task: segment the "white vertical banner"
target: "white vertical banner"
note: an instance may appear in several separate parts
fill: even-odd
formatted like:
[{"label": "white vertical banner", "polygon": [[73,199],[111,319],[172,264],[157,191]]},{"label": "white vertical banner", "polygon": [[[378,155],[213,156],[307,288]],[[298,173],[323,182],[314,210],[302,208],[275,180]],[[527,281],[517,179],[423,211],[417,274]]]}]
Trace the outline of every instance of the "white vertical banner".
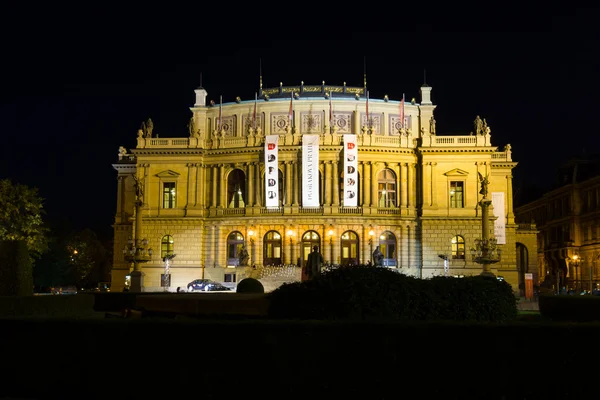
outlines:
[{"label": "white vertical banner", "polygon": [[320,206],[319,180],[319,135],[302,135],[302,206]]},{"label": "white vertical banner", "polygon": [[358,150],[356,140],[356,135],[352,134],[343,134],[344,152],[344,169],[343,174],[344,178],[343,185],[344,190],[343,199],[343,206],[357,207],[358,191]]},{"label": "white vertical banner", "polygon": [[506,244],[505,219],[505,192],[492,192],[492,202],[494,214],[497,218],[494,223],[494,234],[498,244]]},{"label": "white vertical banner", "polygon": [[265,138],[265,191],[266,207],[279,207],[279,184],[278,180],[279,176],[278,163],[278,143],[279,135],[267,135]]}]

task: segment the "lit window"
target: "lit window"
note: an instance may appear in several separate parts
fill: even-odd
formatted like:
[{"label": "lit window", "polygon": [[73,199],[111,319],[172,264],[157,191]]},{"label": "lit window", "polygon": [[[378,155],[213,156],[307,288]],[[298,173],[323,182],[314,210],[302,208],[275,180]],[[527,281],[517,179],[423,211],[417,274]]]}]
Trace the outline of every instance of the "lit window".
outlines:
[{"label": "lit window", "polygon": [[464,238],[461,236],[456,235],[458,236],[453,237],[451,241],[452,259],[465,259],[465,245]]},{"label": "lit window", "polygon": [[176,197],[175,182],[165,182],[163,185],[163,208],[175,208],[175,201]]},{"label": "lit window", "polygon": [[463,195],[464,191],[464,182],[460,181],[450,181],[450,208],[464,208],[464,199]]},{"label": "lit window", "polygon": [[174,241],[172,236],[170,235],[166,235],[162,238],[161,243],[161,258],[164,259],[167,255],[171,255],[174,254]]}]

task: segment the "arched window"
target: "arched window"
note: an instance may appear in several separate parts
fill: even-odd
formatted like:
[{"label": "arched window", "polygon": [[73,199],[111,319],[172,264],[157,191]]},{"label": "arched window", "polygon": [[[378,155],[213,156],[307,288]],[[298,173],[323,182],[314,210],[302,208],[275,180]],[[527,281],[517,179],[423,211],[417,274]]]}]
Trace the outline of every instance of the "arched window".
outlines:
[{"label": "arched window", "polygon": [[264,238],[263,251],[263,265],[282,265],[282,239],[280,234],[276,231],[270,231],[265,234]]},{"label": "arched window", "polygon": [[174,241],[172,236],[170,235],[164,235],[161,241],[161,258],[164,259],[167,255],[171,255],[174,254]]},{"label": "arched window", "polygon": [[244,244],[244,238],[241,233],[236,231],[229,234],[227,241],[227,266],[235,266],[239,264],[239,252]]},{"label": "arched window", "polygon": [[245,173],[239,169],[235,169],[231,171],[228,177],[227,184],[228,208],[244,208],[245,206],[244,198],[246,197],[245,178]]},{"label": "arched window", "polygon": [[465,242],[463,237],[458,235],[454,237],[453,237],[451,241],[452,260],[453,259],[465,259]]},{"label": "arched window", "polygon": [[315,231],[308,231],[303,234],[301,246],[302,250],[302,264],[306,263],[309,254],[311,253],[314,246],[318,246],[320,252],[322,252],[321,247],[321,242],[319,234]]},{"label": "arched window", "polygon": [[383,266],[390,267],[397,267],[397,245],[395,235],[389,231],[385,231],[380,235],[379,240],[379,244],[380,250],[384,257],[383,262]]},{"label": "arched window", "polygon": [[358,236],[355,232],[351,231],[345,231],[341,236],[341,265],[358,265],[359,261],[359,241]]},{"label": "arched window", "polygon": [[378,207],[396,207],[396,174],[390,169],[383,169],[378,175]]}]

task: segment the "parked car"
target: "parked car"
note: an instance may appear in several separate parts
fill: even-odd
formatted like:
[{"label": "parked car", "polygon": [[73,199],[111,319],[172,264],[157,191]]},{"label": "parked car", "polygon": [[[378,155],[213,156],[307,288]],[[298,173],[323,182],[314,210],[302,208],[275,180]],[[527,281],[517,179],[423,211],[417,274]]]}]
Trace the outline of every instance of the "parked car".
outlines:
[{"label": "parked car", "polygon": [[187,288],[188,292],[201,291],[229,291],[232,289],[220,283],[209,279],[197,279],[187,284]]}]

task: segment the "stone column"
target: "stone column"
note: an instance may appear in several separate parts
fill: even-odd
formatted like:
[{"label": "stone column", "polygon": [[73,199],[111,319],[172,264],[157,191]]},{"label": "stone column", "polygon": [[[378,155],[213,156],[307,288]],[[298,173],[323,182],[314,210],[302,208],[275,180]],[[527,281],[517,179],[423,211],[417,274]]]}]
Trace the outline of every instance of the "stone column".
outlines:
[{"label": "stone column", "polygon": [[[144,193],[150,193],[149,190],[149,170],[150,164],[143,164],[144,170]],[[147,198],[150,196],[144,196],[143,199],[143,203],[142,207],[147,209],[148,205]]]},{"label": "stone column", "polygon": [[432,207],[437,208],[436,183],[437,185],[437,172],[436,170],[437,162],[432,162],[431,165],[431,197],[432,201],[431,203]]},{"label": "stone column", "polygon": [[291,161],[286,161],[285,164],[285,204],[287,206],[291,205],[292,199],[293,182],[292,181],[292,165]]},{"label": "stone column", "polygon": [[226,208],[227,206],[227,184],[225,180],[225,174],[226,164],[221,164],[219,165],[220,169],[220,179],[219,181],[220,185],[219,204],[221,208]]},{"label": "stone column", "polygon": [[187,190],[187,195],[186,208],[188,208],[192,205],[193,201],[193,183],[194,170],[193,172],[194,164],[189,162],[186,166],[188,167],[187,181],[188,185]]},{"label": "stone column", "polygon": [[377,177],[378,169],[378,164],[377,162],[373,162],[372,164],[371,162],[371,207],[378,207],[378,181]]},{"label": "stone column", "polygon": [[124,187],[123,189],[125,179],[123,175],[119,175],[117,178],[118,183],[117,186],[117,205],[116,216],[118,219],[117,223],[120,223],[125,220],[123,207],[123,203],[124,201],[123,197]]},{"label": "stone column", "polygon": [[506,176],[507,180],[507,205],[508,213],[507,224],[514,224],[513,202],[512,187],[512,179],[513,177],[511,173],[510,173]]},{"label": "stone column", "polygon": [[402,208],[406,208],[408,203],[407,188],[407,184],[408,164],[406,163],[400,163],[400,168],[401,174],[400,181],[401,179],[400,203]]},{"label": "stone column", "polygon": [[414,207],[416,199],[414,189],[416,186],[414,170],[415,166],[415,163],[409,163],[407,169],[408,167],[408,172],[407,177],[408,181],[407,186],[408,187],[407,194],[408,201],[407,204],[408,207]]},{"label": "stone column", "polygon": [[423,183],[423,193],[424,197],[423,202],[424,206],[429,207],[432,201],[432,192],[431,185],[432,167],[430,162],[425,163],[425,167]]},{"label": "stone column", "polygon": [[254,163],[247,163],[247,174],[246,179],[247,197],[248,195],[247,204],[249,206],[254,206],[255,204],[254,193]]},{"label": "stone column", "polygon": [[262,195],[263,193],[261,189],[262,188],[261,184],[260,163],[256,163],[255,166],[255,191],[254,189],[255,197],[255,205],[257,206],[261,206],[262,204]]},{"label": "stone column", "polygon": [[215,245],[214,249],[215,253],[215,266],[220,268],[221,264],[221,228],[219,225],[215,225]]},{"label": "stone column", "polygon": [[405,224],[400,226],[401,234],[401,245],[400,252],[401,264],[402,268],[410,268],[409,260],[408,239],[409,234],[408,233],[408,226],[409,225]]},{"label": "stone column", "polygon": [[364,199],[364,206],[370,207],[371,203],[371,162],[365,162],[364,165],[365,172],[364,173],[364,185],[362,186],[365,198]]},{"label": "stone column", "polygon": [[212,198],[211,207],[216,209],[217,205],[217,196],[218,192],[217,191],[218,187],[217,185],[219,177],[218,172],[218,165],[212,165],[213,176],[212,183]]},{"label": "stone column", "polygon": [[337,207],[339,207],[340,203],[339,188],[339,175],[338,168],[339,158],[338,160],[336,156],[336,160],[333,163],[333,205]]},{"label": "stone column", "polygon": [[325,205],[329,206],[332,204],[331,189],[331,171],[332,165],[331,161],[326,161],[324,162],[325,176]]},{"label": "stone column", "polygon": [[294,186],[293,195],[293,205],[298,207],[299,203],[299,190],[301,183],[299,179],[299,166],[298,161],[294,161],[292,165],[293,165]]}]

